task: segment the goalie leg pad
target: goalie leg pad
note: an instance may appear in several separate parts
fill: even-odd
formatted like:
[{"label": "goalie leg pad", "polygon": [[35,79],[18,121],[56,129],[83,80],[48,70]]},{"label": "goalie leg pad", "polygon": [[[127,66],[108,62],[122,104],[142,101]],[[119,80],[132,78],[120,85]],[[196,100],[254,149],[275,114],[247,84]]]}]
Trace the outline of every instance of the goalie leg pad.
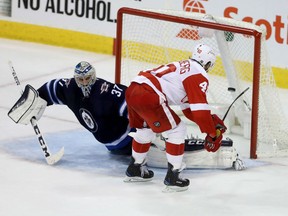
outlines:
[{"label": "goalie leg pad", "polygon": [[[245,164],[241,159],[243,166],[240,164],[239,166],[239,156],[236,150],[233,146],[233,142],[230,139],[223,142],[223,143],[218,151],[214,153],[210,153],[205,150],[202,143],[204,141],[200,139],[190,139],[190,143],[188,144],[189,148],[185,148],[183,162],[186,163],[186,168],[221,168],[219,169],[233,168],[236,170],[241,170],[245,169]],[[147,155],[147,162],[148,166],[152,167],[163,168],[167,168],[167,161],[165,151],[166,150],[161,148],[163,141],[159,138],[155,140],[156,143],[151,145],[150,149]]]},{"label": "goalie leg pad", "polygon": [[36,121],[40,119],[47,105],[47,102],[40,97],[37,90],[36,90],[30,85],[26,85],[23,93],[19,99],[10,110],[9,109],[8,116],[16,123],[20,123],[25,125],[29,124],[32,117],[35,117]]}]

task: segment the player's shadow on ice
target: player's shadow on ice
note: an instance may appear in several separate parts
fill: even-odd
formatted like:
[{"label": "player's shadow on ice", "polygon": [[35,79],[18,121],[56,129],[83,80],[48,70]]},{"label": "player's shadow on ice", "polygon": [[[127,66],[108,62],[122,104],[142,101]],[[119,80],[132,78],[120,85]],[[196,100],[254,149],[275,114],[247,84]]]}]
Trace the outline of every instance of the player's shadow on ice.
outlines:
[{"label": "player's shadow on ice", "polygon": [[[74,130],[76,131],[60,132],[58,133],[44,134],[45,140],[52,154],[58,152],[63,146],[65,149],[64,155],[62,158],[57,164],[53,165],[56,168],[61,168],[73,170],[94,172],[99,173],[108,173],[114,175],[123,174],[127,167],[130,161],[130,157],[127,156],[111,154],[104,145],[97,143],[91,134],[84,130]],[[18,138],[0,143],[0,148],[10,154],[15,156],[20,159],[36,163],[43,163],[43,165],[47,165],[39,143],[36,136]]]},{"label": "player's shadow on ice", "polygon": [[[58,152],[63,146],[65,149],[65,153],[61,160],[53,166],[58,169],[66,169],[91,173],[102,174],[112,176],[123,176],[130,161],[130,156],[116,155],[110,153],[106,148],[106,147],[98,143],[90,133],[83,129],[84,130],[76,130],[64,132],[45,134],[44,135],[46,142],[52,154]],[[12,140],[1,142],[0,149],[20,159],[35,163],[42,164],[45,166],[49,166],[46,162],[39,143],[36,136],[30,136],[32,137],[20,138],[15,138]],[[250,169],[260,166],[267,165],[267,162],[253,161],[249,159],[245,159],[246,166]],[[208,169],[194,168],[187,171],[192,175],[198,173],[205,173],[215,171],[221,171],[218,169]],[[165,173],[166,169],[156,168],[152,168],[153,170],[157,169],[161,173]]]}]

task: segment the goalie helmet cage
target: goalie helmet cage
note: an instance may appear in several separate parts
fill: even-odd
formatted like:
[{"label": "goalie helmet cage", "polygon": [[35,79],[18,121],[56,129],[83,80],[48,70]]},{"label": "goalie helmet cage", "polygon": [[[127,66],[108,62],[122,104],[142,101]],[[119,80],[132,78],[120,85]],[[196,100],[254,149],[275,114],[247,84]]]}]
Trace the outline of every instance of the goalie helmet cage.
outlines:
[{"label": "goalie helmet cage", "polygon": [[[265,45],[265,30],[254,24],[222,17],[217,17],[205,14],[180,11],[164,10],[143,10],[128,8],[122,8],[118,11],[117,22],[116,61],[115,82],[127,85],[140,71],[173,61],[177,61],[189,58],[195,45],[199,43],[205,43],[214,49],[217,57],[215,65],[209,73],[209,88],[207,96],[209,103],[222,104],[230,104],[245,88],[250,87],[249,91],[234,104],[235,124],[244,127],[248,118],[248,125],[251,119],[250,144],[250,158],[284,156],[288,156],[288,130],[281,105]],[[233,91],[228,91],[228,87],[232,87]]]}]

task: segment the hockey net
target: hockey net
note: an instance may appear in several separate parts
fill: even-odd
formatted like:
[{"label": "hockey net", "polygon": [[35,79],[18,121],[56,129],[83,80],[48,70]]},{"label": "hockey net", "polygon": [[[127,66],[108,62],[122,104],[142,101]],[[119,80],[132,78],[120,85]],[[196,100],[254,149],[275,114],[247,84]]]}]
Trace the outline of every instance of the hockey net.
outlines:
[{"label": "hockey net", "polygon": [[265,44],[265,38],[266,32],[258,26],[249,23],[221,17],[213,17],[205,14],[180,11],[156,10],[142,10],[126,8],[121,8],[118,13],[117,25],[116,68],[115,81],[128,85],[133,78],[141,71],[169,62],[182,60],[191,57],[193,48],[199,43],[204,43],[213,48],[217,56],[215,65],[209,73],[210,83],[208,93],[208,100],[212,107],[218,108],[225,107],[223,113],[235,98],[246,88],[250,88],[234,105],[225,122],[229,127],[229,133],[239,133],[247,139],[250,139],[250,158],[288,155],[288,130],[283,112],[275,83]]}]

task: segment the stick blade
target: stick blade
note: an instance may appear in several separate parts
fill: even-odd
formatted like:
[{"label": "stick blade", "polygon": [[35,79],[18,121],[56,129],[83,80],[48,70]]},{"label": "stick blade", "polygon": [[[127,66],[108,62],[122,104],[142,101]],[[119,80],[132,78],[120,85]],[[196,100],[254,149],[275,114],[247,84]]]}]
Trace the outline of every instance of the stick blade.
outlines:
[{"label": "stick blade", "polygon": [[60,161],[64,154],[64,147],[62,147],[56,154],[48,156],[47,158],[46,156],[46,160],[49,165],[53,165],[57,163],[59,161]]}]

